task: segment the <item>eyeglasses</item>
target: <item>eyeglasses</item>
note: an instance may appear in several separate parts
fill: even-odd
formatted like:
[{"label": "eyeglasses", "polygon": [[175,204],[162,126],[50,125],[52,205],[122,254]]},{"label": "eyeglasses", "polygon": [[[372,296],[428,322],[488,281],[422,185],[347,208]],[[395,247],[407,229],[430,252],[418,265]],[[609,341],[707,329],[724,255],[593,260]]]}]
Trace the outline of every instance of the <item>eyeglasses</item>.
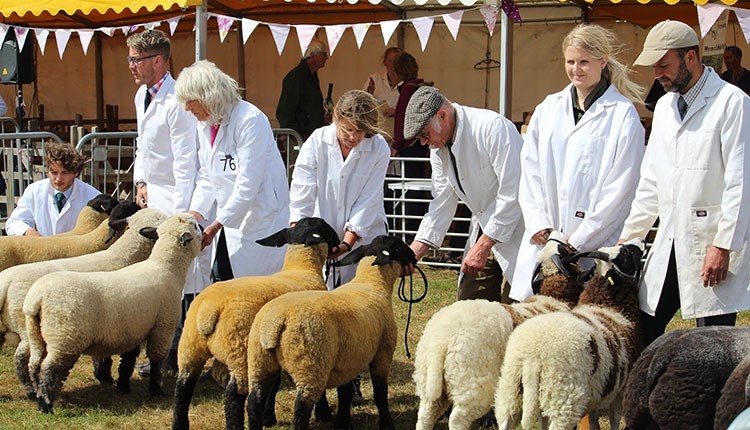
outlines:
[{"label": "eyeglasses", "polygon": [[418,139],[422,141],[426,141],[430,139],[430,125],[428,124],[417,136]]},{"label": "eyeglasses", "polygon": [[144,56],[138,57],[132,57],[128,56],[127,59],[129,65],[131,65],[136,64],[136,65],[141,63],[141,61],[155,57],[159,55],[160,54],[153,54],[151,55]]}]

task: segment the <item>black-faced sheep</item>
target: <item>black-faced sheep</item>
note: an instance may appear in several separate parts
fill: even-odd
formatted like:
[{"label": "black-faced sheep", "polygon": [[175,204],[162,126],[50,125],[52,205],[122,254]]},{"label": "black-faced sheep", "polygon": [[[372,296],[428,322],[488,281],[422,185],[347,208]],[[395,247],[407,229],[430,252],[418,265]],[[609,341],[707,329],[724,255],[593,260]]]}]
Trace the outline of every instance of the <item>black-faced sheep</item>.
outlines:
[{"label": "black-faced sheep", "polygon": [[643,242],[598,250],[587,255],[599,259],[594,268],[593,278],[587,282],[576,307],[570,312],[557,312],[532,318],[518,326],[509,338],[495,398],[495,412],[500,430],[512,429],[521,413],[522,428],[529,429],[540,419],[544,428],[562,430],[573,429],[584,414],[589,413],[591,428],[598,428],[598,414],[603,411],[608,414],[612,428],[619,428],[621,392],[629,370],[642,348],[637,291],[640,260],[643,250]]},{"label": "black-faced sheep", "polygon": [[95,219],[102,219],[96,228],[83,234],[61,234],[41,237],[37,236],[6,236],[0,237],[0,271],[16,265],[82,255],[87,254],[105,249],[112,244],[107,218],[111,216],[109,212],[99,212],[103,209],[109,209],[110,213],[113,209],[109,204],[109,198],[102,195],[90,201],[85,214],[79,216],[79,220],[88,225]]},{"label": "black-faced sheep", "polygon": [[451,406],[449,429],[469,429],[472,423],[489,412],[492,405],[508,338],[513,329],[528,318],[550,312],[568,310],[575,305],[584,286],[578,279],[579,271],[577,265],[573,264],[572,251],[554,235],[537,257],[537,274],[541,277],[537,295],[531,297],[524,302],[509,305],[483,300],[468,300],[456,302],[439,310],[427,323],[417,348],[414,377],[416,393],[421,398],[416,429],[421,430],[432,429],[438,418]]},{"label": "black-faced sheep", "polygon": [[87,233],[93,230],[99,226],[101,222],[108,218],[112,211],[119,203],[117,199],[107,194],[100,194],[100,195],[88,201],[86,205],[80,211],[76,220],[76,224],[73,229],[67,232],[58,234],[57,236],[79,235]]},{"label": "black-faced sheep", "polygon": [[247,408],[251,430],[261,430],[263,426],[261,413],[275,376],[283,369],[291,376],[297,388],[297,394],[294,406],[294,429],[308,429],[313,406],[327,388],[337,387],[339,403],[334,428],[351,428],[350,406],[354,385],[346,383],[369,367],[381,429],[394,429],[388,405],[388,377],[397,339],[397,328],[391,302],[393,284],[400,276],[405,265],[416,264],[415,253],[397,237],[379,236],[370,244],[360,247],[342,259],[339,264],[352,264],[362,259],[353,280],[330,292],[320,291],[291,292],[272,300],[258,312],[248,339],[248,377],[250,385]]},{"label": "black-faced sheep", "polygon": [[[16,374],[23,385],[29,398],[35,398],[36,393],[28,374],[29,347],[26,338],[25,316],[23,312],[24,300],[33,283],[46,274],[62,271],[87,272],[117,270],[148,258],[155,242],[153,239],[142,236],[139,232],[142,228],[149,227],[156,228],[166,219],[165,215],[154,209],[145,209],[128,216],[128,214],[140,208],[131,202],[120,205],[127,211],[113,210],[113,216],[126,216],[120,219],[112,218],[108,225],[117,231],[128,229],[109,249],[90,254],[68,258],[26,264],[10,268],[0,273],[0,335],[4,330],[5,338],[19,337],[20,341],[16,349],[15,356]],[[112,382],[110,373],[105,382]],[[7,291],[4,303],[2,291]],[[102,371],[106,371],[107,366],[101,366]]]},{"label": "black-faced sheep", "polygon": [[750,354],[750,327],[703,327],[686,330],[676,330],[665,333],[646,348],[636,362],[628,379],[623,398],[623,416],[629,430],[658,428],[665,430],[712,429],[714,425],[716,406],[720,393],[731,373],[742,360]]},{"label": "black-faced sheep", "polygon": [[[270,276],[248,276],[213,284],[198,295],[189,308],[178,348],[178,377],[175,390],[173,429],[187,429],[189,425],[188,410],[196,384],[206,361],[212,357],[228,367],[230,378],[226,391],[225,409],[227,429],[242,429],[244,425],[244,404],[248,392],[247,377],[247,336],[256,314],[265,303],[290,291],[315,290],[326,291],[326,286],[323,277],[323,268],[331,250],[341,242],[333,228],[320,218],[303,218],[293,227],[284,229],[258,242],[263,245],[279,247],[288,245],[282,270]],[[268,421],[275,421],[275,416],[267,416]],[[273,404],[271,400],[269,413],[273,414]]]},{"label": "black-faced sheep", "polygon": [[46,275],[34,283],[27,295],[23,308],[31,352],[28,370],[37,390],[37,400],[41,411],[49,413],[62,388],[62,383],[81,354],[103,357],[132,351],[143,342],[147,342],[146,354],[151,362],[149,390],[152,395],[162,395],[160,364],[167,354],[180,317],[182,290],[189,266],[200,250],[201,233],[193,215],[177,214],[170,217],[156,229],[144,228],[140,232],[158,238],[148,259],[113,272],[57,272]]}]

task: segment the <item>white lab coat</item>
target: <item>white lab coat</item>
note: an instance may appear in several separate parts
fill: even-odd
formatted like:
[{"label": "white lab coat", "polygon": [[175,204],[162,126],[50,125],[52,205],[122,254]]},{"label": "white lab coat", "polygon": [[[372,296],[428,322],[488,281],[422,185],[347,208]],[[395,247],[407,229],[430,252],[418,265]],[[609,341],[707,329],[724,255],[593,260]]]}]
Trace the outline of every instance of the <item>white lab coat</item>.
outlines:
[{"label": "white lab coat", "polygon": [[[640,304],[643,311],[653,315],[660,298],[671,250],[674,245],[683,319],[705,317],[750,309],[750,253],[747,249],[750,236],[750,153],[746,150],[750,144],[750,99],[738,88],[721,80],[712,68],[706,66],[707,82],[687,112],[684,121],[680,121],[677,107],[678,93],[668,93],[658,101],[654,113],[654,125],[646,151],[636,195],[622,234],[623,239],[644,238],[658,216],[660,222],[654,243],[648,256],[640,286]],[[706,250],[711,245],[730,250],[729,276],[717,286],[704,288],[700,274]]]},{"label": "white lab coat", "polygon": [[519,197],[526,230],[519,251],[518,264],[510,295],[512,299],[521,301],[532,295],[531,282],[538,252],[542,248],[530,242],[531,237],[540,230],[551,228],[562,232],[572,246],[582,252],[616,244],[635,193],[645,146],[645,132],[633,103],[621,94],[614,85],[610,85],[603,95],[591,105],[576,125],[573,117],[571,84],[561,91],[548,96],[535,110],[524,138],[524,143],[521,153],[522,176]]},{"label": "white lab coat", "polygon": [[[491,250],[508,280],[512,279],[516,263],[516,258],[523,230],[523,222],[518,201],[519,182],[521,173],[519,161],[522,139],[514,124],[497,113],[489,110],[466,107],[454,103],[456,118],[455,140],[452,145],[430,151],[430,160],[432,168],[432,191],[433,199],[414,239],[436,248],[440,246],[454,216],[459,199],[463,200],[472,213],[469,235],[465,252],[477,242],[479,229],[496,242]],[[454,152],[463,191],[459,187],[448,151]]]},{"label": "white lab coat", "polygon": [[58,211],[54,197],[57,192],[52,186],[48,178],[33,182],[25,189],[17,204],[6,221],[5,229],[8,236],[20,236],[30,228],[34,228],[43,236],[62,233],[72,230],[75,226],[80,210],[86,205],[88,201],[102,194],[97,189],[76,178],[73,183],[71,192],[64,205],[62,211]]},{"label": "white lab coat", "polygon": [[265,247],[257,244],[256,240],[266,237],[288,226],[289,212],[289,191],[285,168],[268,119],[256,106],[241,100],[235,104],[226,123],[221,125],[212,148],[210,124],[201,122],[198,126],[200,169],[198,184],[190,208],[203,215],[209,212],[213,205],[217,205],[216,219],[224,225],[228,252],[234,277],[271,274],[281,270],[286,248]]},{"label": "white lab coat", "polygon": [[[353,248],[370,243],[376,236],[386,234],[386,218],[383,204],[384,198],[383,184],[390,156],[390,150],[384,138],[378,135],[365,139],[352,149],[345,161],[336,138],[336,128],[333,124],[315,130],[302,147],[295,163],[290,194],[290,222],[295,222],[304,217],[314,216],[322,218],[343,238],[347,230],[354,232],[361,238]],[[337,268],[341,284],[348,282],[354,277],[356,265]],[[334,278],[329,276],[328,285],[331,290],[334,285]]]},{"label": "white lab coat", "polygon": [[[141,85],[135,95],[135,105],[138,134],[134,164],[134,179],[147,182],[148,206],[169,215],[188,211],[195,186],[199,164],[198,159],[197,120],[177,101],[174,91],[175,79],[169,74],[147,108],[144,112],[146,85]],[[197,294],[210,284],[211,258],[211,248],[202,251],[189,269],[183,292],[189,294]]]}]

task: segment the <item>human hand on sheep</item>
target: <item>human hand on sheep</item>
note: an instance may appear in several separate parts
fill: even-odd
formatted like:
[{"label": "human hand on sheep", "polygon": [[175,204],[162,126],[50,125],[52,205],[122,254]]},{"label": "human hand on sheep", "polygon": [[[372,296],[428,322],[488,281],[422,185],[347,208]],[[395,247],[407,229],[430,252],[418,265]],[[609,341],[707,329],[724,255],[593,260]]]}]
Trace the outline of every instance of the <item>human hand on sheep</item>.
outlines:
[{"label": "human hand on sheep", "polygon": [[473,245],[462,259],[461,270],[464,274],[471,276],[477,276],[485,267],[489,254],[494,243],[494,241],[486,235],[482,234],[474,245]]},{"label": "human hand on sheep", "polygon": [[729,250],[713,246],[709,246],[706,253],[700,275],[702,277],[704,287],[712,287],[716,286],[722,281],[726,279],[728,270],[729,260]]}]

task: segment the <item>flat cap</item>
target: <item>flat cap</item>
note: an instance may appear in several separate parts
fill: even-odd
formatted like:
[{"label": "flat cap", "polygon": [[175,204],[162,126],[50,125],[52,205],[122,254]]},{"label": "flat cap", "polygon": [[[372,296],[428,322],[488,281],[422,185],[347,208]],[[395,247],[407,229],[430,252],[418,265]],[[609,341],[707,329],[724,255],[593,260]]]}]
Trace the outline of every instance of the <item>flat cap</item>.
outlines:
[{"label": "flat cap", "polygon": [[431,86],[421,86],[412,96],[406,108],[404,122],[404,139],[410,140],[418,136],[427,123],[437,112],[443,103],[444,97],[438,89]]},{"label": "flat cap", "polygon": [[679,21],[666,20],[655,25],[649,32],[644,43],[644,49],[634,62],[634,65],[645,66],[651,66],[658,62],[670,49],[675,49],[686,48],[699,45],[698,37],[695,31],[688,25]]}]

